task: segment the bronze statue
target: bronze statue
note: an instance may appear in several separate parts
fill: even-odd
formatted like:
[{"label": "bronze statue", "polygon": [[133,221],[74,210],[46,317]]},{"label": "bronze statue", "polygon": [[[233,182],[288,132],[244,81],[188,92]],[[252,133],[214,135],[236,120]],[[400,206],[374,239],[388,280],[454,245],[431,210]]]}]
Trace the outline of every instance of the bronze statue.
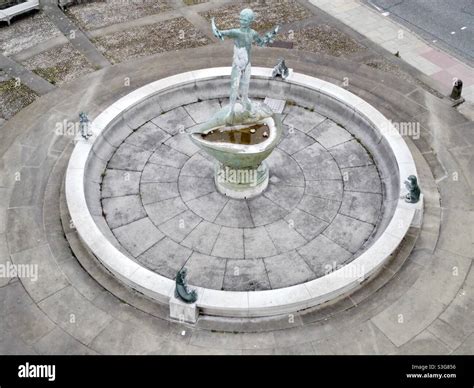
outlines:
[{"label": "bronze statue", "polygon": [[412,175],[411,174],[406,182],[405,180],[405,185],[409,192],[405,197],[405,201],[409,203],[417,203],[419,200],[421,192],[417,182],[417,180],[416,176]]},{"label": "bronze statue", "polygon": [[234,39],[234,52],[231,79],[230,110],[226,119],[228,124],[234,124],[235,114],[234,109],[238,96],[245,110],[250,115],[254,114],[254,108],[248,96],[251,73],[251,47],[253,42],[262,47],[272,42],[279,30],[279,26],[276,26],[272,31],[268,32],[262,37],[256,31],[251,28],[251,25],[254,20],[254,12],[248,8],[241,11],[240,16],[240,28],[219,31],[212,17],[212,31],[215,36],[223,41],[225,36]]},{"label": "bronze statue", "polygon": [[198,296],[196,290],[190,290],[187,284],[187,269],[183,267],[181,270],[179,270],[176,276],[176,280],[175,297],[181,300],[186,303],[192,304],[192,303],[196,302]]}]

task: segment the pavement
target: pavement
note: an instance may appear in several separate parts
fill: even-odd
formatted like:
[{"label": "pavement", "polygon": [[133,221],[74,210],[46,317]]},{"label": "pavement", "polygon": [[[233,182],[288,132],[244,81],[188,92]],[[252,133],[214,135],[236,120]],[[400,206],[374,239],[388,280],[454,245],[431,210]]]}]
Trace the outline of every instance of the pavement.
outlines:
[{"label": "pavement", "polygon": [[384,0],[365,0],[365,3],[376,8],[381,13],[388,16],[409,29],[415,32],[426,40],[443,49],[451,52],[462,60],[466,60],[470,64],[474,63],[474,47],[472,43],[474,40],[474,5],[472,1],[468,0],[418,0],[414,1]]},{"label": "pavement", "polygon": [[[136,87],[175,73],[177,66],[183,71],[206,67],[212,63],[219,66],[227,64],[231,48],[224,45],[211,45],[206,47],[162,54],[109,67],[54,90],[27,107],[2,127],[0,184],[2,192],[0,207],[0,260],[4,262],[37,264],[40,270],[37,282],[27,278],[2,279],[0,287],[0,304],[5,313],[0,320],[0,349],[2,354],[353,354],[472,354],[474,346],[474,291],[472,233],[466,226],[473,223],[472,150],[474,146],[472,122],[416,85],[406,83],[384,72],[372,70],[345,59],[273,48],[254,50],[254,64],[260,66],[270,66],[284,53],[296,71],[336,82],[352,69],[350,90],[370,102],[391,120],[420,121],[423,129],[420,139],[406,139],[416,161],[425,198],[425,218],[418,238],[408,235],[399,253],[376,278],[351,296],[323,309],[263,320],[219,320],[203,316],[194,327],[169,321],[167,309],[130,291],[101,269],[81,244],[69,218],[62,188],[62,180],[71,150],[71,140],[55,133],[57,122],[77,120],[78,111],[86,110],[92,119],[125,92],[122,79],[126,74],[136,81]],[[93,88],[105,82],[109,88]],[[191,55],[193,62],[186,61]]]},{"label": "pavement", "polygon": [[[463,95],[469,103],[474,103],[474,72],[473,68],[425,41],[415,33],[386,17],[376,10],[356,0],[309,0],[310,3],[321,9],[377,44],[394,54],[398,52],[402,59],[435,81],[444,95],[449,95],[455,79],[462,79],[464,84]],[[436,23],[441,24],[438,19]],[[432,3],[430,0],[430,8]]]},{"label": "pavement", "polygon": [[[0,305],[4,313],[0,319],[0,354],[11,354],[474,354],[474,304],[473,235],[469,225],[474,225],[474,126],[472,122],[418,84],[405,82],[389,73],[370,68],[354,60],[278,48],[255,49],[253,63],[258,66],[272,66],[283,55],[295,70],[338,84],[350,73],[349,90],[369,102],[389,119],[398,122],[420,122],[421,137],[406,139],[415,159],[425,200],[425,217],[419,236],[408,235],[397,255],[375,279],[350,296],[325,308],[262,321],[222,320],[204,317],[194,326],[168,321],[168,308],[149,301],[124,287],[104,271],[83,247],[69,218],[63,190],[63,176],[72,148],[70,139],[55,132],[58,123],[76,122],[79,111],[87,111],[91,120],[120,97],[149,82],[183,71],[228,64],[232,48],[221,43],[200,48],[161,54],[107,67],[51,91],[21,111],[0,128],[0,263],[37,264],[40,270],[37,281],[17,277],[0,279]],[[400,43],[398,37],[399,25],[353,0],[312,0],[314,4],[353,28],[367,38],[393,52],[399,50],[403,58],[425,74],[441,79],[472,70],[406,31]],[[465,78],[465,96],[472,98],[472,84]],[[123,86],[125,76],[133,80],[133,87]]]}]

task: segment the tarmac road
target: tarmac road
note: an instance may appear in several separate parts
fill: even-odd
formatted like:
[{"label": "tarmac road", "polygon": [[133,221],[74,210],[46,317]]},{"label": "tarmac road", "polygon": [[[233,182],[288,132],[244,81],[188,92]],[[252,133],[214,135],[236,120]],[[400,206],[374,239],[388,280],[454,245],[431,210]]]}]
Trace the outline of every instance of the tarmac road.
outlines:
[{"label": "tarmac road", "polygon": [[388,17],[392,17],[396,21],[410,29],[428,41],[450,52],[456,56],[472,65],[474,62],[474,0],[362,0],[367,4],[375,8],[380,12],[389,12]]}]

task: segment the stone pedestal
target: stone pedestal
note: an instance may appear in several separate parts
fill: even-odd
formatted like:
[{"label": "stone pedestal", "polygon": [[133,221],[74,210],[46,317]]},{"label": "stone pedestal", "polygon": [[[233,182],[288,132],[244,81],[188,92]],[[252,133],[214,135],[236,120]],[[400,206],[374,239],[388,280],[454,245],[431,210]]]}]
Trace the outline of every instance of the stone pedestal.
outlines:
[{"label": "stone pedestal", "polygon": [[196,303],[189,304],[185,303],[173,295],[170,299],[169,303],[170,309],[170,318],[183,322],[191,323],[193,324],[197,322],[199,311],[197,307]]},{"label": "stone pedestal", "polygon": [[423,203],[424,197],[423,199],[423,194],[420,194],[420,198],[418,202],[414,204],[415,208],[415,213],[411,226],[417,228],[421,228],[422,224],[423,216]]},{"label": "stone pedestal", "polygon": [[217,190],[222,194],[237,199],[246,199],[254,197],[262,193],[268,185],[269,179],[269,171],[265,162],[261,163],[258,168],[254,169],[250,168],[240,169],[234,169],[217,162],[215,168],[215,182]]}]

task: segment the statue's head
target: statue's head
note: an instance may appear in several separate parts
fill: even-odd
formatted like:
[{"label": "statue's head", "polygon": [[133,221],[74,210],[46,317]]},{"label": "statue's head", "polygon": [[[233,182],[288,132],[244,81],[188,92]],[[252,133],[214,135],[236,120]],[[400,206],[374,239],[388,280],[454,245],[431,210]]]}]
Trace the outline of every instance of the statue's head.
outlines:
[{"label": "statue's head", "polygon": [[242,10],[240,14],[240,23],[241,27],[247,28],[250,27],[250,26],[254,20],[254,13],[251,9],[247,8],[243,10]]},{"label": "statue's head", "polygon": [[417,184],[417,180],[416,176],[412,175],[411,175],[407,178],[408,180],[412,185],[416,185]]},{"label": "statue's head", "polygon": [[176,278],[177,283],[180,284],[184,284],[185,280],[186,282],[187,272],[187,267],[186,269],[185,267],[178,271]]}]

